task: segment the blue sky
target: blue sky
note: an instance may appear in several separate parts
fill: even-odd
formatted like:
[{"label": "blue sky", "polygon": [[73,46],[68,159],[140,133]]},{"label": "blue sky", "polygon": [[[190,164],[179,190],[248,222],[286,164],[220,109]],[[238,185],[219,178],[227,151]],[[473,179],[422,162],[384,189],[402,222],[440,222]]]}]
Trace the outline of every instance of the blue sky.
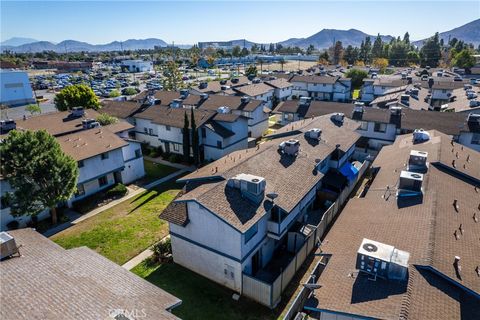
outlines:
[{"label": "blue sky", "polygon": [[337,29],[346,29],[355,28],[370,34],[382,33],[397,36],[409,31],[412,40],[416,40],[430,36],[436,31],[446,31],[474,20],[480,18],[480,0],[462,1],[319,1],[208,1],[151,1],[145,2],[119,1],[36,1],[26,2],[1,0],[1,41],[16,36],[58,42],[67,38],[97,44],[117,40],[136,39],[152,37],[179,44],[192,44],[200,41],[242,39],[265,43],[281,41],[293,37],[308,37],[324,28]]}]

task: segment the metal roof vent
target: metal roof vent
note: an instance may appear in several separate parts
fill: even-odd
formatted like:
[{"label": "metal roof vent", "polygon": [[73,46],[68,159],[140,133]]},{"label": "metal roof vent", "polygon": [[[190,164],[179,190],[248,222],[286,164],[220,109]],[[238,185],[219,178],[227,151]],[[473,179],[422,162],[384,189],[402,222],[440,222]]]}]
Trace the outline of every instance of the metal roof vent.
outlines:
[{"label": "metal roof vent", "polygon": [[220,106],[217,110],[217,112],[222,114],[226,114],[230,113],[230,108],[227,106]]},{"label": "metal roof vent", "polygon": [[375,276],[372,280],[376,280],[377,277],[394,280],[405,280],[408,272],[408,263],[410,255],[408,252],[397,249],[393,246],[382,243],[364,238],[357,252],[356,268],[360,271]]},{"label": "metal roof vent", "polygon": [[241,102],[242,104],[249,103],[250,101],[250,97],[248,96],[242,96],[241,98]]},{"label": "metal roof vent", "polygon": [[317,128],[312,128],[305,132],[305,137],[312,139],[320,139],[320,138],[322,131],[321,129]]},{"label": "metal roof vent", "polygon": [[298,155],[300,144],[299,140],[295,139],[290,139],[288,140],[283,142],[279,144],[279,150],[284,153],[283,154],[287,155],[294,156]]},{"label": "metal roof vent", "polygon": [[408,164],[408,168],[407,166],[408,171],[423,172],[427,171],[428,169],[427,156],[428,158],[428,152],[412,150],[410,153]]},{"label": "metal roof vent", "polygon": [[413,141],[417,143],[422,142],[424,142],[430,140],[430,133],[426,131],[423,129],[415,129],[413,133]]},{"label": "metal roof vent", "polygon": [[11,256],[17,253],[18,253],[18,248],[16,244],[15,239],[11,235],[6,232],[0,232],[0,260],[2,260]]},{"label": "metal roof vent", "polygon": [[228,180],[227,185],[233,188],[241,190],[242,195],[257,203],[261,202],[263,199],[266,186],[266,182],[265,178],[258,176],[247,174],[242,173],[237,175],[233,177]]},{"label": "metal roof vent", "polygon": [[170,107],[173,108],[181,108],[183,103],[181,99],[175,99],[170,103]]}]

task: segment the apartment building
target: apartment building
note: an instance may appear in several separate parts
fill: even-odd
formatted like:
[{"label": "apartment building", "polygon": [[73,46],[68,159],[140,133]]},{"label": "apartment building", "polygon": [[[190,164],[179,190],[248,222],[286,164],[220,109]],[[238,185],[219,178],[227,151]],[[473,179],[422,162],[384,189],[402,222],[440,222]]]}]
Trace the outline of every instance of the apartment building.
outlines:
[{"label": "apartment building", "polygon": [[315,100],[330,101],[337,101],[346,102],[350,101],[352,92],[351,79],[345,78],[338,76],[320,76],[312,75],[306,76],[296,75],[289,80],[293,85],[292,94],[298,97],[301,96],[305,96],[310,97]]},{"label": "apartment building", "polygon": [[427,139],[418,142],[412,134],[398,136],[394,144],[383,149],[372,164],[374,175],[361,197],[350,200],[335,223],[326,236],[316,253],[322,256],[318,275],[306,291],[300,312],[307,313],[314,319],[476,319],[480,317],[480,290],[478,253],[480,249],[478,238],[480,233],[478,195],[475,187],[480,181],[480,153],[451,141],[450,137],[435,130],[429,130]]},{"label": "apartment building", "polygon": [[[281,274],[281,264],[288,261],[307,240],[311,226],[321,218],[323,207],[338,196],[347,186],[357,183],[358,168],[365,164],[353,160],[356,144],[361,135],[355,132],[359,125],[348,119],[338,119],[334,114],[294,123],[295,130],[280,129],[277,135],[271,136],[269,141],[255,148],[234,152],[178,180],[186,183],[186,188],[159,217],[169,222],[174,262],[179,264],[231,289],[256,299],[244,286],[246,282],[260,282],[269,285]],[[278,303],[269,296],[259,302],[271,307]]]}]

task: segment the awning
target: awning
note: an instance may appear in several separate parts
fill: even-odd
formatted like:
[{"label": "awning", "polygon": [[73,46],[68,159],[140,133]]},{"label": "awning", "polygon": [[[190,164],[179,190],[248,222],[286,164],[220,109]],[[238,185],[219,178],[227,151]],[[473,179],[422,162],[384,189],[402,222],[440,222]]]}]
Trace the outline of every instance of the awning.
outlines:
[{"label": "awning", "polygon": [[348,162],[346,162],[340,169],[340,171],[344,177],[345,176],[349,181],[351,181],[355,180],[357,176],[359,171],[358,170],[354,165]]}]

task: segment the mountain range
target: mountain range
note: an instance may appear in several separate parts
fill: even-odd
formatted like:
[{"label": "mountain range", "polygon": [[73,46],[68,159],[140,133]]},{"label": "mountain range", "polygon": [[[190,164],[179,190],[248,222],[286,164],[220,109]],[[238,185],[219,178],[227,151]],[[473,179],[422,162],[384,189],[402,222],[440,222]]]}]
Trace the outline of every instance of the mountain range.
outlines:
[{"label": "mountain range", "polygon": [[[16,52],[30,52],[53,51],[57,52],[102,51],[152,49],[156,46],[166,47],[167,43],[163,40],[154,38],[144,39],[131,39],[124,41],[114,41],[110,43],[96,45],[73,40],[65,40],[57,44],[46,41],[37,41],[34,39],[16,37],[0,43],[1,51],[8,50]],[[330,47],[336,41],[341,41],[344,47],[350,45],[359,47],[361,43],[368,34],[356,29],[343,30],[331,29],[324,29],[319,32],[312,35],[306,38],[291,38],[287,40],[278,42],[284,46],[297,46],[302,48],[306,48],[310,45],[314,45],[315,48],[322,49]],[[480,45],[480,18],[464,25],[451,30],[440,33],[440,38],[447,42],[451,38],[455,37],[468,43],[472,43],[476,46]],[[229,41],[232,46],[237,46],[250,48],[256,43],[243,39]],[[381,35],[383,41],[389,42],[393,37],[389,35]],[[416,46],[421,46],[426,39],[413,42]],[[372,43],[377,35],[370,35]],[[188,48],[188,45],[181,45],[180,48]]]}]

